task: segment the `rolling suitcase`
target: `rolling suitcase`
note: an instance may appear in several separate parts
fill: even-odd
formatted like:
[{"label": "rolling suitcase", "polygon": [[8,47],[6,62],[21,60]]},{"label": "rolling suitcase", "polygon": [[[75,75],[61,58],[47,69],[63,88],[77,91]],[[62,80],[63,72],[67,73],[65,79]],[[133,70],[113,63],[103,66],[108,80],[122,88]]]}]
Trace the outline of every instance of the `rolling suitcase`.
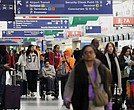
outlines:
[{"label": "rolling suitcase", "polygon": [[27,81],[26,81],[22,79],[21,79],[16,82],[18,86],[19,84],[20,86],[20,92],[21,96],[24,95],[28,96],[27,95]]},{"label": "rolling suitcase", "polygon": [[21,77],[16,81],[17,85],[20,85],[20,92],[21,96],[24,95],[28,96],[27,95],[27,82],[28,81],[24,80],[23,72],[22,74],[23,71],[21,70],[19,65],[17,65],[17,75]]},{"label": "rolling suitcase", "polygon": [[112,97],[112,110],[122,110],[122,95],[118,94],[118,89],[116,84],[115,89],[115,93]]},{"label": "rolling suitcase", "polygon": [[5,91],[4,104],[4,109],[20,109],[20,86],[17,86],[16,83],[16,71],[12,69],[13,73],[12,78],[12,85],[6,85]]}]

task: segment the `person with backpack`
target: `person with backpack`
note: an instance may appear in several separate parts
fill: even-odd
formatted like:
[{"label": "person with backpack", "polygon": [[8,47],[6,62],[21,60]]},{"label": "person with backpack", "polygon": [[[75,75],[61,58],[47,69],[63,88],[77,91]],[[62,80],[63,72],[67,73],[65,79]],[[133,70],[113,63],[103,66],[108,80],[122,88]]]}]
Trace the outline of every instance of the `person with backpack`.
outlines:
[{"label": "person with backpack", "polygon": [[[63,100],[63,95],[65,86],[68,79],[69,74],[70,74],[72,69],[74,66],[75,61],[73,57],[71,57],[73,52],[72,53],[72,49],[71,48],[67,48],[64,52],[64,54],[60,61],[58,68],[59,67],[57,70],[57,77],[59,72],[61,72],[59,71],[62,70],[62,73],[60,74],[65,74],[60,77],[61,81],[61,92],[62,98]],[[62,65],[62,69],[61,69],[60,68],[61,64]],[[66,71],[63,71],[64,70]]]},{"label": "person with backpack", "polygon": [[34,45],[29,45],[27,50],[26,53],[26,69],[25,67],[27,79],[28,85],[28,89],[30,93],[31,91],[31,97],[34,97],[35,96],[34,93],[35,92],[37,91],[37,80],[38,72],[40,69],[40,59],[37,52],[34,50]]}]

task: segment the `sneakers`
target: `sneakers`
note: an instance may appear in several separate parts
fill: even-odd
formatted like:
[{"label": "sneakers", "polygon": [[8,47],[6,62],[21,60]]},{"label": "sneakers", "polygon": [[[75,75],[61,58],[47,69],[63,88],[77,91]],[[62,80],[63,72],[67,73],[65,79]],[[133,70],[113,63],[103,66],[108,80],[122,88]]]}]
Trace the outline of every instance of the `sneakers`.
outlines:
[{"label": "sneakers", "polygon": [[125,103],[122,103],[122,109],[126,110],[127,107],[126,107]]},{"label": "sneakers", "polygon": [[34,92],[31,92],[31,97],[35,97],[35,96]]},{"label": "sneakers", "polygon": [[30,95],[30,90],[27,90],[27,95]]},{"label": "sneakers", "polygon": [[57,99],[59,98],[55,97],[51,100],[59,100]]}]

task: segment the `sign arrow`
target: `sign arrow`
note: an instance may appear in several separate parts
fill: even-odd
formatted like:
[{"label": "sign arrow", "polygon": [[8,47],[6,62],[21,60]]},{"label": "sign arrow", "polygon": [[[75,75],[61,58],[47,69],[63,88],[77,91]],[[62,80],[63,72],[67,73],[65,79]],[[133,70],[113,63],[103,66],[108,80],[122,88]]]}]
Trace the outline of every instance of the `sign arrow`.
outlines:
[{"label": "sign arrow", "polygon": [[111,5],[111,1],[107,1],[106,4],[107,5]]},{"label": "sign arrow", "polygon": [[13,21],[8,21],[8,24],[11,24],[12,22]]},{"label": "sign arrow", "polygon": [[68,21],[66,20],[64,20],[64,22],[66,25]]},{"label": "sign arrow", "polygon": [[40,31],[41,34],[43,34],[43,31]]},{"label": "sign arrow", "polygon": [[17,5],[21,5],[22,7],[22,5],[21,1],[17,1]]}]

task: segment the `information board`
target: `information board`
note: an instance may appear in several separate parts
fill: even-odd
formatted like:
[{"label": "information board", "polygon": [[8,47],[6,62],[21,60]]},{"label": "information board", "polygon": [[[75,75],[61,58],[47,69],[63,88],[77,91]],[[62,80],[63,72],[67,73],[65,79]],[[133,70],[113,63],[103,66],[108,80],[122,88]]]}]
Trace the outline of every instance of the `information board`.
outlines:
[{"label": "information board", "polygon": [[43,36],[43,31],[2,31],[2,37],[7,38],[5,37],[9,38],[18,37],[16,38],[20,37],[18,38],[32,37],[32,38],[35,37],[43,37],[44,35]]},{"label": "information board", "polygon": [[86,26],[86,33],[101,33],[101,26]]},{"label": "information board", "polygon": [[16,14],[45,14],[49,15],[62,14],[93,14],[111,14],[113,13],[112,4],[112,0],[35,0],[16,0]]},{"label": "information board", "polygon": [[46,19],[42,19],[38,20],[34,19],[17,19],[19,20],[12,21],[8,21],[8,25],[7,28],[10,29],[65,29],[69,28],[69,20],[67,19],[48,19],[50,20]]},{"label": "information board", "polygon": [[54,35],[54,38],[64,38],[64,34],[63,33],[61,34],[62,33],[58,33]]}]

